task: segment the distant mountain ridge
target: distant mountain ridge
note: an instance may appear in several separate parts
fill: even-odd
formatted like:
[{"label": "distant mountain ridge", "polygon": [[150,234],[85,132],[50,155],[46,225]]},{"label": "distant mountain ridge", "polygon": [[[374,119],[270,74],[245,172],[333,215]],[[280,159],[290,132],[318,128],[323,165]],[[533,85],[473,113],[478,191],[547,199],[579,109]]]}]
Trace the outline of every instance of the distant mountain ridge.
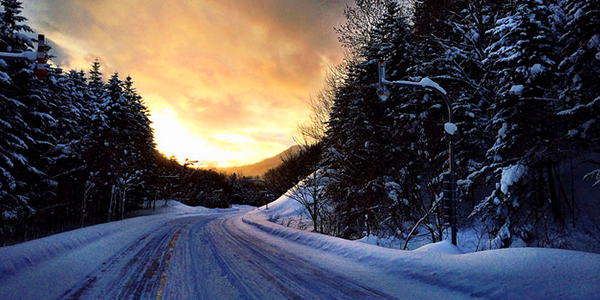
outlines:
[{"label": "distant mountain ridge", "polygon": [[262,177],[266,171],[281,164],[283,160],[291,155],[295,155],[299,153],[301,148],[299,145],[295,145],[274,156],[253,164],[240,166],[231,167],[223,168],[217,168],[217,171],[228,174],[232,174],[234,173],[240,176],[253,177]]}]

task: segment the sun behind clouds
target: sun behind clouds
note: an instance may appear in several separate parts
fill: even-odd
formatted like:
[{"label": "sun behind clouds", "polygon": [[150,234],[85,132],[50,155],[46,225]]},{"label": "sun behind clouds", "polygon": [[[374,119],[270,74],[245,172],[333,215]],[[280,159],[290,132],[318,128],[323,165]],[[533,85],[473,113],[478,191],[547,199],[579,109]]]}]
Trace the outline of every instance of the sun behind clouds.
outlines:
[{"label": "sun behind clouds", "polygon": [[292,136],[295,126],[307,119],[309,111],[308,100],[321,86],[328,66],[341,61],[343,53],[333,28],[344,19],[343,10],[346,3],[342,0],[323,1],[319,0],[220,1],[106,0],[102,1],[52,0],[24,1],[24,13],[34,30],[47,35],[57,62],[64,69],[88,70],[95,59],[100,60],[105,78],[118,71],[123,76],[130,75],[151,113],[157,148],[167,156],[173,155],[180,161],[187,159],[198,160],[207,165],[225,166],[250,164],[275,155],[294,144]]}]

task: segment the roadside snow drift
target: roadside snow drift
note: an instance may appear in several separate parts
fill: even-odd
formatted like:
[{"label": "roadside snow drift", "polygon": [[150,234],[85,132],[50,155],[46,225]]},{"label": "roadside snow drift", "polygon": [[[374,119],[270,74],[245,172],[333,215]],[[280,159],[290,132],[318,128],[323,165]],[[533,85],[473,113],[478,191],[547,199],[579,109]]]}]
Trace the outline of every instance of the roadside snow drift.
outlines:
[{"label": "roadside snow drift", "polygon": [[[289,197],[283,196],[270,204],[268,211],[264,206],[248,213],[242,217],[244,222],[262,230],[268,234],[261,237],[272,243],[281,243],[283,247],[292,248],[299,253],[307,253],[308,249],[317,249],[323,253],[327,253],[319,263],[325,265],[335,262],[330,256],[365,265],[378,270],[381,274],[380,280],[390,285],[394,285],[398,278],[407,275],[432,285],[441,286],[478,298],[491,299],[600,299],[600,254],[557,249],[537,248],[516,248],[465,253],[448,241],[444,241],[424,246],[412,251],[404,251],[360,243],[281,226],[268,221],[269,215],[289,215],[302,209],[301,205]],[[300,246],[287,245],[291,242]]]}]

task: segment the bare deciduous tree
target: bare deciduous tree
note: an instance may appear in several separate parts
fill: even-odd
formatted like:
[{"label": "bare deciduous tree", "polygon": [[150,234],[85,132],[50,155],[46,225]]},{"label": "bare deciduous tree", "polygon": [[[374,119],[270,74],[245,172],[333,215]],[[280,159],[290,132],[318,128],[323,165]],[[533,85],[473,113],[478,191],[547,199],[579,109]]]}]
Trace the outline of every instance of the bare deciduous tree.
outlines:
[{"label": "bare deciduous tree", "polygon": [[338,38],[343,47],[346,49],[346,59],[353,62],[361,57],[361,53],[367,46],[372,44],[372,31],[380,20],[380,16],[386,11],[386,4],[392,1],[397,1],[399,5],[406,15],[412,15],[410,12],[413,6],[412,1],[406,0],[355,0],[355,5],[347,6],[344,12],[346,18],[346,22],[335,29],[339,36]]},{"label": "bare deciduous tree", "polygon": [[342,64],[335,66],[330,66],[327,74],[325,78],[323,87],[319,90],[315,96],[310,96],[309,105],[311,109],[311,113],[307,122],[299,124],[297,127],[298,136],[295,138],[298,144],[308,145],[317,143],[322,141],[326,134],[328,128],[327,124],[334,101],[337,90],[344,81],[346,73],[346,64]]}]

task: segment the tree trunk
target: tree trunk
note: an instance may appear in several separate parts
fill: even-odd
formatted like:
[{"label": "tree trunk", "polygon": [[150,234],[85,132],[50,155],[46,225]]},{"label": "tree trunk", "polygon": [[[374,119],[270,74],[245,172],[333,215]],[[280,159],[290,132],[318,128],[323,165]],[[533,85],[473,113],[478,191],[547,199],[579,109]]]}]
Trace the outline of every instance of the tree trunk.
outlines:
[{"label": "tree trunk", "polygon": [[564,216],[561,209],[561,204],[556,191],[556,187],[554,179],[554,174],[551,161],[546,165],[547,171],[549,188],[551,203],[551,209],[554,221],[564,227],[565,221]]}]

